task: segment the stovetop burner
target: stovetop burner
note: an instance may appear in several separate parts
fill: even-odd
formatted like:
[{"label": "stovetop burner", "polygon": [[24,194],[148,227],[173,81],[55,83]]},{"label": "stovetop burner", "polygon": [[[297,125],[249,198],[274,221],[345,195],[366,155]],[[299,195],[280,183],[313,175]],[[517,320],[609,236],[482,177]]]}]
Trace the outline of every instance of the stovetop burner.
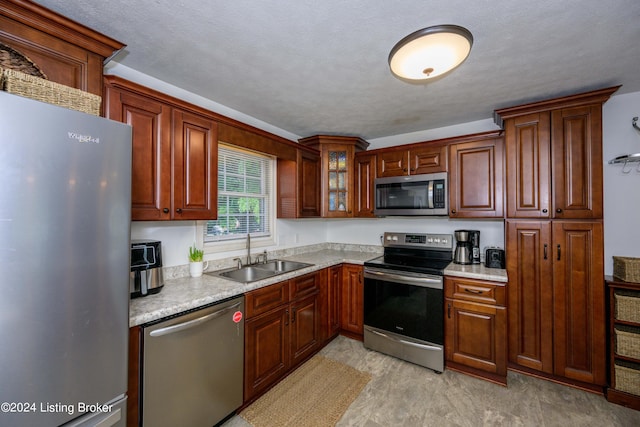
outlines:
[{"label": "stovetop burner", "polygon": [[443,275],[444,269],[453,259],[453,239],[452,235],[411,233],[384,233],[384,255],[364,263],[365,266],[420,273]]}]

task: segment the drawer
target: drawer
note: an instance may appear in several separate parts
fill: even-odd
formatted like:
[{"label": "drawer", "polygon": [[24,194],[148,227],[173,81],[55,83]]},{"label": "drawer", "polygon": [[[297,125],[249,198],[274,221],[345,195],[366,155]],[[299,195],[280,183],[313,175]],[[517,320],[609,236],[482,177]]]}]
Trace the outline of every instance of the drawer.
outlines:
[{"label": "drawer", "polygon": [[614,293],[615,307],[615,311],[614,316],[616,320],[639,323],[640,325],[640,292],[621,290]]},{"label": "drawer", "polygon": [[618,325],[614,328],[615,342],[615,353],[618,355],[640,360],[640,328],[622,325]]},{"label": "drawer", "polygon": [[320,290],[320,276],[319,272],[315,272],[291,279],[289,284],[290,288],[290,299],[291,301],[295,299],[307,296],[315,293]]},{"label": "drawer", "polygon": [[506,286],[502,283],[452,277],[445,277],[445,291],[446,297],[461,300],[471,301],[486,304],[501,306],[505,306],[506,296],[505,290]]},{"label": "drawer", "polygon": [[283,304],[288,303],[288,287],[289,281],[284,281],[269,286],[251,291],[245,294],[245,303],[246,317],[250,318],[266,312]]},{"label": "drawer", "polygon": [[640,395],[640,365],[621,362],[616,362],[614,366],[615,389],[621,391],[636,395]]}]

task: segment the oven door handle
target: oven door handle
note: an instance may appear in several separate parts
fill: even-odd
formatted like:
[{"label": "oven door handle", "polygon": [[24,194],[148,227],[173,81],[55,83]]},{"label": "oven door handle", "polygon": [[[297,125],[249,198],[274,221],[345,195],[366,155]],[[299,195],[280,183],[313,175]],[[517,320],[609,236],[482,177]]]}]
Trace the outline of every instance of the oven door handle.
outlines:
[{"label": "oven door handle", "polygon": [[374,334],[390,340],[398,342],[407,345],[415,347],[422,349],[431,350],[442,351],[442,348],[418,343],[412,342],[397,338],[369,328],[367,328],[368,331]]},{"label": "oven door handle", "polygon": [[400,274],[397,274],[384,271],[365,269],[363,277],[372,279],[381,280],[425,287],[437,289],[443,289],[443,282],[441,277],[437,278],[423,277],[417,277]]}]

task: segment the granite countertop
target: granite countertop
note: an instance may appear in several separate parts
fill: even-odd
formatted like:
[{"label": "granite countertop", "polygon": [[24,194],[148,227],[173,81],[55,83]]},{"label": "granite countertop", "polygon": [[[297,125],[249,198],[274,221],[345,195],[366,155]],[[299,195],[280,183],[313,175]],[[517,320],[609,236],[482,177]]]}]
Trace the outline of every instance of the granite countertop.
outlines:
[{"label": "granite countertop", "polygon": [[489,268],[485,267],[484,264],[477,264],[465,265],[450,263],[444,271],[445,276],[452,276],[461,277],[507,283],[508,281],[507,273],[505,269]]},{"label": "granite countertop", "polygon": [[[329,249],[315,251],[284,257],[276,258],[313,264],[312,266],[251,283],[241,283],[208,274],[204,274],[199,278],[183,277],[166,279],[163,287],[159,293],[141,298],[132,299],[130,303],[130,315],[129,326],[131,327],[151,322],[232,297],[263,287],[305,274],[344,263],[363,265],[365,261],[378,257],[381,254],[368,251]],[[487,268],[483,265],[460,265],[452,263],[445,270],[445,275],[471,278],[501,282],[507,282],[506,270]]]},{"label": "granite countertop", "polygon": [[206,305],[253,290],[305,274],[343,263],[361,264],[380,255],[375,253],[355,251],[326,249],[287,257],[277,258],[313,264],[312,266],[284,274],[277,275],[263,280],[245,284],[206,274],[196,278],[187,277],[175,278],[165,280],[164,286],[159,293],[141,298],[132,299],[130,303],[130,327],[150,322]]}]

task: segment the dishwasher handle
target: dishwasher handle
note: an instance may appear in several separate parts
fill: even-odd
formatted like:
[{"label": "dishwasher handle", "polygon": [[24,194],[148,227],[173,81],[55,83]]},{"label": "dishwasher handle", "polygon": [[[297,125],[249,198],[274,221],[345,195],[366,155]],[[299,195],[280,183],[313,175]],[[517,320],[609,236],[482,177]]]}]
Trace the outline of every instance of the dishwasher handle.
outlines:
[{"label": "dishwasher handle", "polygon": [[174,333],[178,332],[195,327],[199,325],[215,318],[219,317],[233,309],[239,307],[242,301],[241,301],[234,304],[209,314],[202,316],[198,318],[174,325],[169,326],[152,331],[148,334],[152,337],[157,337]]}]

